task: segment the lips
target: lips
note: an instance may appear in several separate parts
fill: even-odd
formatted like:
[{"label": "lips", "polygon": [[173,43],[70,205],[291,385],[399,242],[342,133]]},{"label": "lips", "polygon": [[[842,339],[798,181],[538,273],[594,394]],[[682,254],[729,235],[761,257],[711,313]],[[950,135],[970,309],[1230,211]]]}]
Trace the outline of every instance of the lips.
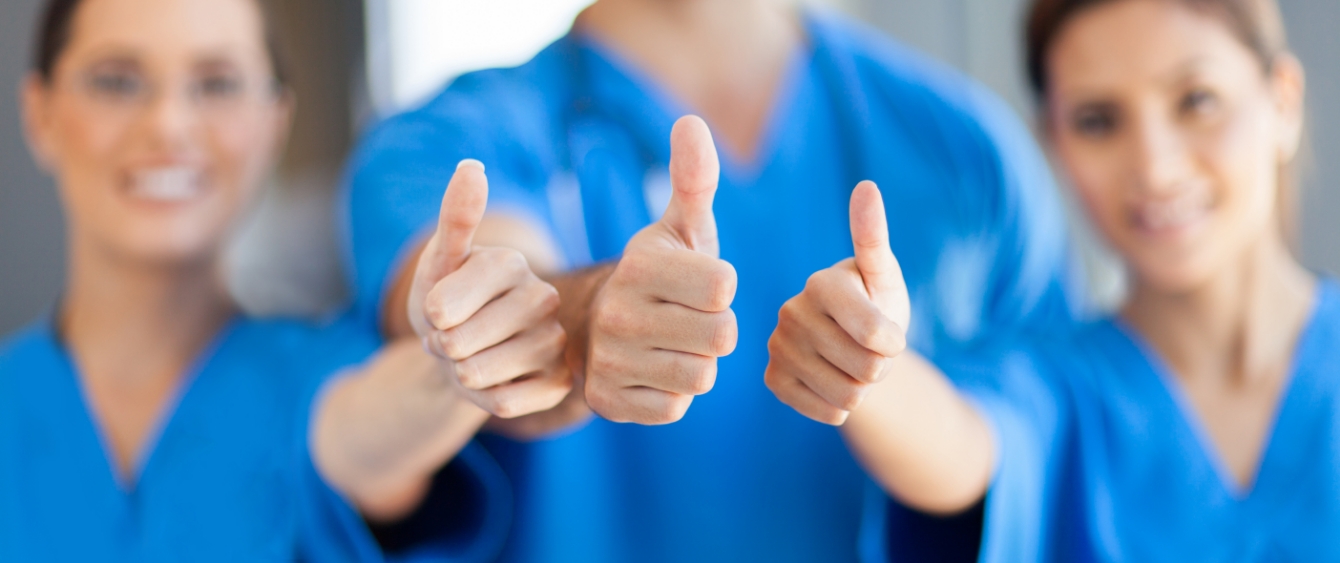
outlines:
[{"label": "lips", "polygon": [[200,196],[204,191],[201,171],[195,167],[175,166],[139,170],[131,175],[129,194],[136,199],[152,202],[165,203],[177,203],[192,200]]},{"label": "lips", "polygon": [[1206,190],[1194,190],[1172,199],[1144,202],[1137,205],[1131,214],[1134,225],[1142,232],[1152,235],[1167,235],[1180,233],[1200,223],[1210,215],[1214,203]]}]

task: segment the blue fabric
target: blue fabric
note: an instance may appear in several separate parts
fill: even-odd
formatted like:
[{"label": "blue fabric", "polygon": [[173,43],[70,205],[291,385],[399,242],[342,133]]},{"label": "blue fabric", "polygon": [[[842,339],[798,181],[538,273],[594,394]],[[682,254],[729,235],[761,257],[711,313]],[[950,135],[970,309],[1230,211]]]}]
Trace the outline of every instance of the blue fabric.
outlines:
[{"label": "blue fabric", "polygon": [[[162,421],[145,459],[137,460],[130,486],[114,473],[104,440],[88,409],[74,361],[57,338],[49,322],[40,322],[0,344],[0,561],[380,561],[383,555],[356,512],[316,474],[305,443],[313,395],[330,375],[367,357],[379,344],[374,334],[346,320],[320,329],[289,322],[236,319],[217,338],[184,381],[168,417]],[[479,522],[493,522],[468,543],[444,531],[439,542],[407,556],[406,560],[452,560],[456,554],[483,561],[495,553],[507,528],[496,521],[509,510],[480,505],[458,507]],[[471,486],[505,487],[500,472],[477,446],[458,458],[482,475]],[[492,502],[499,494],[483,494]]]},{"label": "blue fabric", "polygon": [[981,562],[1064,561],[1201,561],[1205,562],[1340,561],[1340,545],[1333,537],[1340,525],[1340,368],[1340,287],[1330,280],[1321,283],[1314,312],[1296,346],[1293,365],[1255,482],[1244,491],[1230,475],[1170,370],[1138,335],[1118,321],[1102,321],[1080,331],[1067,341],[1022,347],[989,367],[971,369],[980,375],[965,387],[992,424],[1002,451],[997,473],[987,496]]},{"label": "blue fabric", "polygon": [[[1028,134],[1003,103],[981,87],[860,25],[827,13],[807,13],[808,46],[794,53],[756,160],[745,161],[725,150],[715,208],[723,255],[738,271],[739,346],[734,354],[721,360],[715,390],[696,400],[683,421],[662,428],[620,425],[598,420],[569,435],[533,444],[485,441],[511,475],[518,499],[517,517],[504,561],[831,561],[854,560],[864,478],[834,429],[809,421],[776,400],[763,384],[767,340],[783,302],[800,291],[809,275],[852,254],[847,213],[851,189],[864,178],[882,186],[894,244],[916,303],[912,340],[926,354],[970,345],[984,336],[1067,321],[1073,313],[1067,295],[1071,279],[1060,210],[1048,169]],[[367,135],[350,164],[346,205],[352,278],[363,323],[375,325],[387,280],[435,220],[443,191],[458,160],[477,157],[487,165],[491,189],[490,212],[518,215],[551,232],[572,268],[617,258],[629,238],[661,213],[668,198],[669,133],[675,118],[687,112],[623,60],[588,38],[570,34],[521,67],[468,73],[423,107],[388,119]]]}]

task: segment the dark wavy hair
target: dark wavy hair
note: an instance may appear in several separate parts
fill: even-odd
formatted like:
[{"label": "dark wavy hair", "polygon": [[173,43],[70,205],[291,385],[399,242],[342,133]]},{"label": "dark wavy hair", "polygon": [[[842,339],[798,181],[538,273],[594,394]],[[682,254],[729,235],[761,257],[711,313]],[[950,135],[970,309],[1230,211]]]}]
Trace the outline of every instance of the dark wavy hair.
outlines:
[{"label": "dark wavy hair", "polygon": [[[50,82],[59,58],[70,42],[74,19],[81,4],[82,0],[47,0],[41,13],[31,69],[46,82]],[[267,53],[277,86],[287,86],[287,75],[281,51],[274,31],[273,18],[268,5],[264,2],[258,0],[257,5],[261,12]]]}]

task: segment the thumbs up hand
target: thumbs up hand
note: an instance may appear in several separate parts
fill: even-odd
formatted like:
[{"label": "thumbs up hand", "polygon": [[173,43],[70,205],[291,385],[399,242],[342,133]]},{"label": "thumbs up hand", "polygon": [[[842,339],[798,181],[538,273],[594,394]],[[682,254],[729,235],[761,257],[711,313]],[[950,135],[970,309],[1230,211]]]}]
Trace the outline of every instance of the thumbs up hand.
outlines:
[{"label": "thumbs up hand", "polygon": [[893,358],[903,352],[910,315],[910,303],[899,265],[890,248],[885,209],[877,186],[867,181],[858,185],[851,197],[851,228],[855,255],[811,276],[801,294],[788,301],[780,311],[778,325],[769,342],[770,361],[765,373],[766,386],[783,402],[811,419],[831,425],[842,425],[872,387],[886,376]]},{"label": "thumbs up hand", "polygon": [[593,410],[611,421],[666,425],[683,417],[695,396],[707,393],[713,387],[717,371],[717,358],[730,354],[736,345],[738,328],[731,307],[737,283],[734,267],[718,258],[719,248],[712,204],[718,182],[719,163],[707,124],[693,115],[680,119],[672,130],[670,171],[673,194],[664,216],[635,235],[626,246],[624,255],[592,303],[585,383],[586,401]]},{"label": "thumbs up hand", "polygon": [[488,197],[488,187],[483,165],[476,160],[461,161],[444,195],[438,228],[420,255],[408,301],[409,320],[429,352],[448,362],[453,380],[473,403],[497,417],[512,418],[549,409],[560,403],[572,388],[572,376],[563,359],[566,336],[556,317],[560,297],[554,287],[538,278],[520,253],[511,249],[472,246],[474,234],[482,220]]}]

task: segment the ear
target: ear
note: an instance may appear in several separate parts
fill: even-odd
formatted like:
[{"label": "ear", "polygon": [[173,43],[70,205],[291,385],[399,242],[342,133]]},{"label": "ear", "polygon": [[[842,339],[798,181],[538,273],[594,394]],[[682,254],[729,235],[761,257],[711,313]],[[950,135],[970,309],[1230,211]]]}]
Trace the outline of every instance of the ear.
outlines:
[{"label": "ear", "polygon": [[24,78],[20,87],[21,113],[25,139],[32,155],[38,166],[49,173],[54,173],[58,153],[50,120],[50,87],[42,77],[35,72],[30,72]]},{"label": "ear", "polygon": [[1271,88],[1279,120],[1278,143],[1281,162],[1291,162],[1298,152],[1302,139],[1305,116],[1305,72],[1299,60],[1291,54],[1286,53],[1277,57],[1271,75]]},{"label": "ear", "polygon": [[287,146],[292,130],[297,104],[297,98],[292,89],[285,87],[277,94],[274,104],[273,130],[275,146],[281,151]]}]

